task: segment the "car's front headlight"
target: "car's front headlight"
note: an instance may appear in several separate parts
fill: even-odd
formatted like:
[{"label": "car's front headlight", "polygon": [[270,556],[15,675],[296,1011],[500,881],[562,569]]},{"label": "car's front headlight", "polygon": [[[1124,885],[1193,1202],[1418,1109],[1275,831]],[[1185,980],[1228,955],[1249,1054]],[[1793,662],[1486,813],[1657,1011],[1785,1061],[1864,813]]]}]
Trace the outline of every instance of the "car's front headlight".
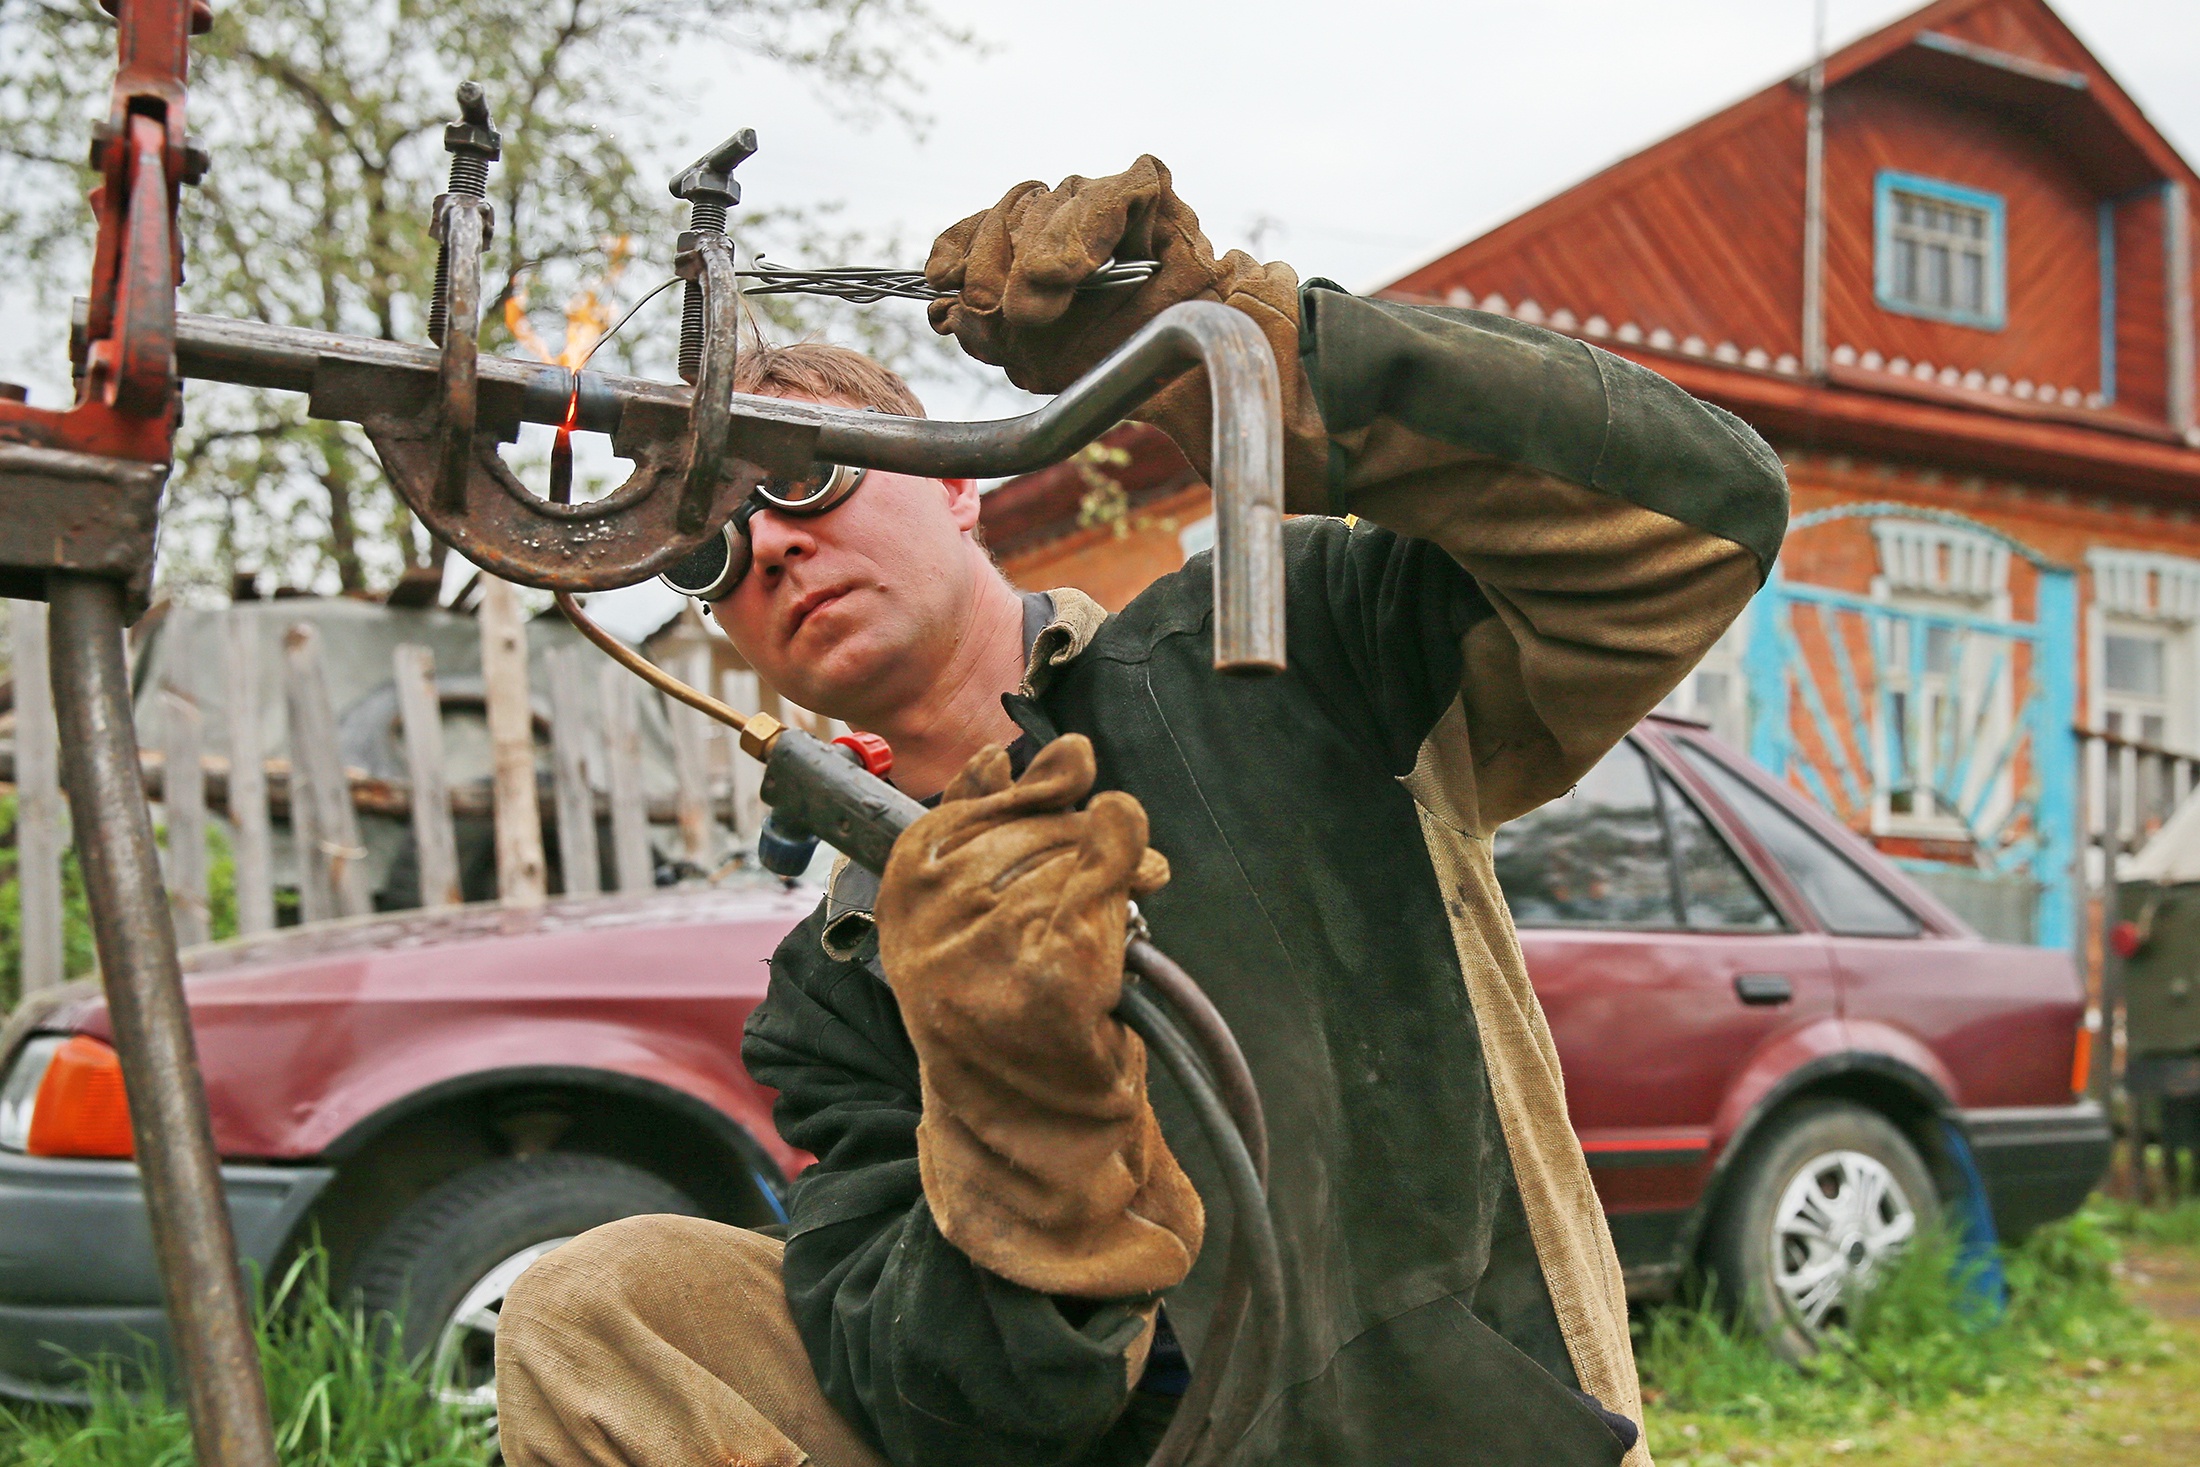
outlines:
[{"label": "car's front headlight", "polygon": [[24,1043],[0,1084],[0,1148],[20,1153],[27,1150],[38,1095],[54,1056],[66,1040],[66,1035],[38,1035]]}]

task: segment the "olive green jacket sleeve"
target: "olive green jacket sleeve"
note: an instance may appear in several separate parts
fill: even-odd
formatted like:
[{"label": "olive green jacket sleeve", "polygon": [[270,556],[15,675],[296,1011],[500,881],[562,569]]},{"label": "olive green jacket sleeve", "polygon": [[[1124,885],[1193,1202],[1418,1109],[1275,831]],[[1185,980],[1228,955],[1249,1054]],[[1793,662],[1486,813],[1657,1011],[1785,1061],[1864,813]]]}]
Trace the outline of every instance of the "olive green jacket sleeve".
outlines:
[{"label": "olive green jacket sleeve", "polygon": [[1732,414],[1693,398],[1663,377],[1588,344],[1497,315],[1362,299],[1316,280],[1301,293],[1300,371],[1327,438],[1326,482],[1291,485],[1293,505],[1353,514],[1442,547],[1468,570],[1495,612],[1466,637],[1462,703],[1474,774],[1472,824],[1483,832],[1563,792],[1688,673],[1768,575],[1786,526],[1788,492],[1780,462],[1759,436]]}]

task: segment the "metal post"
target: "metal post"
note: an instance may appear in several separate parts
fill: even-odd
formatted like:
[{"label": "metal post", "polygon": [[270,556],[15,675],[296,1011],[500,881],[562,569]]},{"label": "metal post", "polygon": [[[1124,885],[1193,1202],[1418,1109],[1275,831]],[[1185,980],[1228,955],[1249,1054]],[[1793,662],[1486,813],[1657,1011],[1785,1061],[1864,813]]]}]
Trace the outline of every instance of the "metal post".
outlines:
[{"label": "metal post", "polygon": [[2118,862],[2122,823],[2125,773],[2119,750],[2111,747],[2103,789],[2104,815],[2102,836],[2103,882],[2100,929],[2102,971],[2099,996],[2101,1020],[2093,1062],[2095,1087],[2104,1105],[2112,1101],[2118,1069],[2119,1012],[2121,1005],[2121,963],[2109,939],[2113,927],[2120,918]]},{"label": "metal post", "polygon": [[2192,442],[2200,419],[2200,402],[2196,402],[2196,362],[2195,327],[2192,234],[2188,195],[2182,183],[2174,180],[2162,184],[2166,297],[2166,364],[2169,425]]},{"label": "metal post", "polygon": [[197,1462],[224,1467],[273,1467],[275,1459],[264,1386],[222,1185],[141,778],[123,650],[123,586],[115,581],[59,572],[49,577],[52,678],[63,765],[115,1043],[123,1069],[135,1147],[169,1320],[181,1366]]},{"label": "metal post", "polygon": [[1815,10],[1814,51],[1807,82],[1806,138],[1801,341],[1803,371],[1813,378],[1823,376],[1827,367],[1823,289],[1825,248],[1824,173],[1825,3],[1819,0]]}]

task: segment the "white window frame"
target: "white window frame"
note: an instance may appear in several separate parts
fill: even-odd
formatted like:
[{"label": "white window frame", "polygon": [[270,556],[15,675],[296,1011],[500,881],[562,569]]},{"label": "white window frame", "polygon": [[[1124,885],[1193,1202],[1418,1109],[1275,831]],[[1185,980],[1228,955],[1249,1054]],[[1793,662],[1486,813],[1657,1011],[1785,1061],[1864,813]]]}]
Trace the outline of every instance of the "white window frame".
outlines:
[{"label": "white window frame", "polygon": [[[2200,748],[2200,629],[2200,559],[2143,551],[2094,546],[2085,556],[2092,581],[2092,598],[2087,610],[2086,726],[2107,731],[2110,711],[2137,713],[2147,711],[2108,691],[2106,684],[2106,638],[2111,634],[2159,638],[2164,643],[2166,746],[2174,751]],[[2104,834],[2107,748],[2095,740],[2088,743],[2085,776],[2089,835]],[[2127,838],[2138,831],[2137,802],[2126,800],[2120,823]],[[2135,724],[2124,736],[2140,737]],[[2136,773],[2133,759],[2126,774]]]},{"label": "white window frame", "polygon": [[[1883,310],[1995,331],[2002,329],[2006,319],[2006,253],[2005,204],[1999,195],[1933,178],[1884,170],[1875,179],[1875,297]],[[1902,219],[1904,201],[1979,221],[1979,233],[1946,232]],[[1942,252],[1949,269],[1947,302],[1926,299],[1922,292],[1923,258],[1931,251]],[[1974,304],[1959,302],[1953,277],[1960,256],[1974,255],[1979,259],[1981,298]],[[1919,292],[1909,293],[1902,289],[1900,262],[1904,245],[1912,246],[1920,263]]]}]

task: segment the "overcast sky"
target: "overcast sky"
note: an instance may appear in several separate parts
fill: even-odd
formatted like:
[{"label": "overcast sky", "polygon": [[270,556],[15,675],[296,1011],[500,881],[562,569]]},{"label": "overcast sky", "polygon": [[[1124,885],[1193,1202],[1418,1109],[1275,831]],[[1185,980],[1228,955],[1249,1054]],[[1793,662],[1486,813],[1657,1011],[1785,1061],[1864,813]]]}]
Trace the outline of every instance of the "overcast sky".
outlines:
[{"label": "overcast sky", "polygon": [[[1467,0],[1463,3],[1135,0],[1085,7],[1016,0],[934,0],[939,13],[979,35],[987,49],[937,60],[922,104],[933,118],[921,139],[890,123],[860,124],[840,100],[751,63],[717,76],[703,58],[663,58],[661,75],[696,120],[680,151],[696,150],[743,124],[758,128],[762,151],[742,169],[751,203],[841,201],[848,222],[900,231],[907,264],[918,264],[933,233],[1024,179],[1115,172],[1144,150],[1161,156],[1219,247],[1244,246],[1356,288],[1371,287],[1807,63],[1812,42],[1812,0]],[[2058,10],[2188,158],[2200,158],[2200,4],[2192,0],[2063,0]],[[1828,32],[1835,47],[1915,8],[1899,0],[1830,0]]]},{"label": "overcast sky", "polygon": [[[756,62],[699,53],[637,58],[637,78],[668,91],[690,128],[649,144],[667,170],[739,126],[755,126],[763,148],[741,171],[750,204],[839,202],[847,223],[900,232],[903,260],[798,263],[921,263],[931,235],[1023,179],[1114,172],[1144,150],[1161,156],[1220,247],[1243,245],[1357,288],[1375,284],[1807,63],[1813,0],[1354,0],[1340,5],[1301,0],[1123,0],[1080,6],[1029,0],[932,0],[939,13],[980,36],[986,50],[937,59],[921,104],[933,120],[919,139],[892,122],[858,123],[846,101]],[[2193,0],[2061,0],[2060,12],[2188,158],[2200,159],[2200,4]],[[1898,0],[1830,0],[1830,35],[1836,46],[1914,8]],[[935,413],[1003,405],[948,401],[933,389]]]},{"label": "overcast sky", "polygon": [[[1463,3],[1135,0],[1079,7],[1017,0],[935,0],[936,8],[991,43],[987,54],[941,60],[924,103],[936,118],[922,141],[843,122],[831,99],[746,66],[732,83],[689,82],[706,133],[755,125],[764,147],[743,170],[751,199],[841,198],[856,218],[898,221],[922,239],[1023,179],[1115,171],[1144,150],[1161,156],[1219,244],[1246,244],[1265,219],[1264,252],[1355,287],[1370,285],[1807,64],[1811,43],[1811,0],[1467,0]],[[2188,157],[2200,157],[2200,5],[2191,0],[2063,0],[2059,11]],[[1916,8],[1883,0],[1831,0],[1829,30],[1835,46]]]}]

